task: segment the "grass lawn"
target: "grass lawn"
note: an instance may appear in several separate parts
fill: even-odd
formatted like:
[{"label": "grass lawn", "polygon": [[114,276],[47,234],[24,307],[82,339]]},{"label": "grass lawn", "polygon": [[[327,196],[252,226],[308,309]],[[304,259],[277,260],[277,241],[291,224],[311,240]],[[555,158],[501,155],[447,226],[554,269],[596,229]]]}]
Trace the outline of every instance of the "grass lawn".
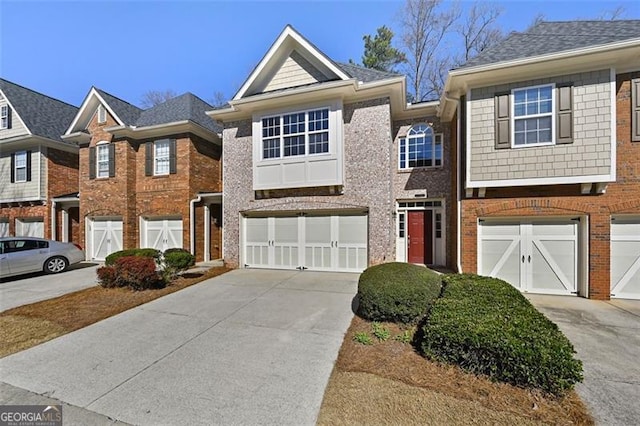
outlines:
[{"label": "grass lawn", "polygon": [[457,367],[430,362],[415,352],[412,345],[396,341],[392,338],[404,330],[393,323],[384,323],[391,333],[391,339],[381,343],[373,336],[374,345],[363,345],[352,341],[357,332],[372,332],[371,322],[355,316],[347,333],[325,393],[318,421],[318,425],[349,424],[400,424],[404,425],[479,424],[594,424],[585,406],[573,390],[560,399],[542,393],[488,380],[462,371]]},{"label": "grass lawn", "polygon": [[125,288],[104,288],[97,286],[51,299],[14,308],[0,313],[0,358],[37,345],[57,337],[76,330],[171,293],[175,292],[202,281],[222,274],[230,270],[224,267],[216,267],[202,273],[187,273],[172,282],[162,289],[135,291]]}]

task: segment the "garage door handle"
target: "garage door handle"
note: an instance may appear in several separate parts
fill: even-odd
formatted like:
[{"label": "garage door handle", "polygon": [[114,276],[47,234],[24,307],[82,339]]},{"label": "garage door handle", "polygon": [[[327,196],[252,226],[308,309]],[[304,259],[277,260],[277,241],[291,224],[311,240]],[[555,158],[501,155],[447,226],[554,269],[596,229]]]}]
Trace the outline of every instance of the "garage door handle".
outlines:
[{"label": "garage door handle", "polygon": [[523,254],[522,259],[522,263],[526,262],[525,261],[525,257]]},{"label": "garage door handle", "polygon": [[528,262],[531,263],[531,255],[529,255],[528,258]]}]

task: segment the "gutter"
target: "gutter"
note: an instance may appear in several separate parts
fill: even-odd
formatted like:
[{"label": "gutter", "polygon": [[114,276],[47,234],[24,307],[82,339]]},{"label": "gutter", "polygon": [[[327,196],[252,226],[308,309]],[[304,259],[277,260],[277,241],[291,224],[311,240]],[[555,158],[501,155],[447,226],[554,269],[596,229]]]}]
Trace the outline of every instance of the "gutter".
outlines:
[{"label": "gutter", "polygon": [[56,230],[57,223],[56,222],[56,202],[53,198],[51,204],[51,216],[50,220],[51,226],[51,232],[50,234],[51,240],[56,240],[57,233]]}]

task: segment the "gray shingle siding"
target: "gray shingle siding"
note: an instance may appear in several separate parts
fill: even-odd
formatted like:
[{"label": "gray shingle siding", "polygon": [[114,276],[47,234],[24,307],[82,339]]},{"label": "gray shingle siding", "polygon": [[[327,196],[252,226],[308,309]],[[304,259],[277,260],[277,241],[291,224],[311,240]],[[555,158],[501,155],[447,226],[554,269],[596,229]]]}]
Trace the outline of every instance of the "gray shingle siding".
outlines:
[{"label": "gray shingle siding", "polygon": [[477,66],[514,60],[602,45],[633,39],[640,39],[640,20],[621,20],[619,21],[582,21],[560,22],[543,22],[522,33],[512,33],[504,40],[495,46],[484,51],[457,69],[462,69]]}]

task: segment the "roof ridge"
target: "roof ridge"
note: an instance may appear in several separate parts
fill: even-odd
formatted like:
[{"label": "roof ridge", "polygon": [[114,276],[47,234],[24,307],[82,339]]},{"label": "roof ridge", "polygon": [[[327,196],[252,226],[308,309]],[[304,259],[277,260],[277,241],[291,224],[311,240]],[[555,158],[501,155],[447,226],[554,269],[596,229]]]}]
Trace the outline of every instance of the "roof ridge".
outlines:
[{"label": "roof ridge", "polygon": [[123,99],[97,87],[98,86],[92,86],[92,88],[96,89],[96,90],[105,94],[115,99],[134,107],[142,111],[146,111],[145,110]]},{"label": "roof ridge", "polygon": [[52,100],[75,108],[78,109],[79,107],[69,103],[37,91],[21,85],[21,84],[16,83],[3,78],[0,78],[0,82],[1,81],[11,84],[20,88],[31,92],[44,97],[48,98]]}]

